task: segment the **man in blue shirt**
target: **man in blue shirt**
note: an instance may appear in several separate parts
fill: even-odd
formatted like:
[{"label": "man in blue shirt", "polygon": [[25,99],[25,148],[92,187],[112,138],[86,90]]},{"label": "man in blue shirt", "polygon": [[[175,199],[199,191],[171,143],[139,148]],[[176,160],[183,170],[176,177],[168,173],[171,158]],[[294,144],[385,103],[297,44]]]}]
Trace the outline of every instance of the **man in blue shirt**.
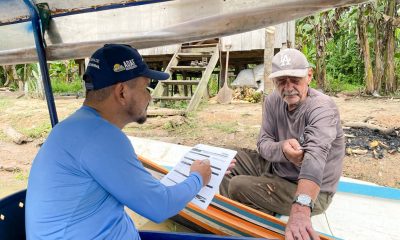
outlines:
[{"label": "man in blue shirt", "polygon": [[57,125],[51,132],[34,160],[29,178],[26,202],[26,229],[27,239],[140,239],[134,224],[124,210],[124,206],[153,221],[160,222],[176,214],[209,182],[211,174],[209,161],[196,161],[192,164],[189,177],[182,183],[169,187],[165,186],[147,172],[138,159],[130,142],[121,129],[130,122],[144,123],[146,119],[146,111],[151,97],[147,89],[150,79],[163,80],[170,76],[166,73],[150,70],[136,49],[127,45],[109,44],[96,51],[90,59],[84,78],[87,91],[86,98],[82,107],[69,117]]}]

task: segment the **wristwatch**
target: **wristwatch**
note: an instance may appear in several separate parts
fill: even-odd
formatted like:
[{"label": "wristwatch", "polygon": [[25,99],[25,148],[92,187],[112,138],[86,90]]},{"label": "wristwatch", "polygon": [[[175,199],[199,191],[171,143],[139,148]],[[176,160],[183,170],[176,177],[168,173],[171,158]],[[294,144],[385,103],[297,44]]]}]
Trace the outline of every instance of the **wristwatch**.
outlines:
[{"label": "wristwatch", "polygon": [[309,195],[304,194],[300,194],[294,197],[293,203],[296,203],[303,206],[307,206],[310,207],[311,211],[312,211],[314,207],[314,203]]}]

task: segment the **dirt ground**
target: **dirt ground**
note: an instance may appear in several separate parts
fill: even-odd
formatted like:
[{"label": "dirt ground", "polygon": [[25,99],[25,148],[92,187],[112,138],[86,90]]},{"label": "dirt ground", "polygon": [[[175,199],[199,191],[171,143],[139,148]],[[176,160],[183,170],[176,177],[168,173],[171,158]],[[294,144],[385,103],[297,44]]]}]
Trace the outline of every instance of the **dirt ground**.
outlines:
[{"label": "dirt ground", "polygon": [[[211,98],[209,101],[202,103],[197,111],[187,117],[176,116],[170,117],[158,117],[150,118],[144,125],[132,124],[128,125],[124,130],[128,135],[150,138],[187,145],[202,143],[220,146],[233,146],[255,148],[261,120],[261,103],[254,103],[236,102],[226,105],[219,105]],[[50,129],[48,110],[45,101],[25,97],[17,98],[18,94],[14,93],[0,92],[0,198],[20,189],[26,188],[27,180],[32,161],[40,146]],[[371,149],[365,154],[354,154],[346,155],[344,162],[343,176],[346,176],[375,183],[386,186],[400,188],[400,145],[390,149],[381,149],[382,155],[378,158],[373,156]],[[342,122],[356,121],[361,122],[368,120],[369,123],[385,127],[393,127],[397,130],[391,138],[398,141],[400,126],[400,99],[349,97],[342,95],[333,97],[340,110]],[[82,105],[83,99],[56,99],[56,103],[59,119],[63,119]],[[29,142],[19,145],[14,143],[4,132],[10,127],[31,138]],[[354,141],[350,133],[347,141]],[[370,141],[374,141],[374,136],[369,136]]]}]

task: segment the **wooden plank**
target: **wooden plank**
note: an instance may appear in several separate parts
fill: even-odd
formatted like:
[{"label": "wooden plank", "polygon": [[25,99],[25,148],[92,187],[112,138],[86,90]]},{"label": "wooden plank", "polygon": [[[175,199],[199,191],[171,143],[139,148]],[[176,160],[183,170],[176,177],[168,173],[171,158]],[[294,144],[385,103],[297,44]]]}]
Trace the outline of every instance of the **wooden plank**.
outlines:
[{"label": "wooden plank", "polygon": [[[275,233],[267,229],[263,228],[230,214],[223,211],[219,210],[214,207],[210,205],[206,210],[201,209],[192,203],[189,203],[186,207],[183,214],[180,212],[179,214],[184,217],[191,221],[201,224],[200,226],[216,234],[220,234],[220,232],[223,232],[223,235],[237,235],[242,236],[261,237],[269,239],[285,239],[281,234]],[[207,224],[202,224],[199,222],[204,222],[207,218],[212,220],[212,222],[207,220]],[[191,212],[191,216],[186,213]]]},{"label": "wooden plank", "polygon": [[182,49],[189,48],[214,48],[219,45],[216,43],[210,43],[212,44],[207,44],[191,45],[182,45]]},{"label": "wooden plank", "polygon": [[212,56],[213,55],[208,52],[181,52],[183,53],[178,53],[178,58],[181,59],[185,59],[183,60],[190,59],[203,59],[201,58],[206,57],[208,58]]},{"label": "wooden plank", "polygon": [[207,219],[199,219],[195,214],[191,213],[187,210],[186,211],[185,209],[180,212],[179,213],[180,216],[189,221],[215,234],[220,235],[235,235],[234,233],[228,234],[226,229],[225,229],[218,225],[211,222],[212,221],[207,221]]},{"label": "wooden plank", "polygon": [[169,69],[172,71],[202,71],[206,69],[206,67],[194,66],[174,66]]},{"label": "wooden plank", "polygon": [[170,100],[174,101],[185,100],[189,100],[192,98],[189,96],[159,96],[157,97],[153,97],[154,100]]},{"label": "wooden plank", "polygon": [[[164,87],[165,85],[161,83],[163,81],[159,81],[157,85],[152,94],[153,99],[157,97],[159,97],[163,95],[167,92],[168,89]],[[178,49],[174,54],[165,70],[165,72],[170,74],[171,76],[172,74],[171,69],[172,67],[177,65],[179,61],[177,57],[177,53],[181,50],[180,49],[179,47]]]},{"label": "wooden plank", "polygon": [[162,84],[173,85],[197,85],[201,82],[200,81],[194,80],[164,80],[166,81],[161,81]]},{"label": "wooden plank", "polygon": [[204,71],[201,79],[199,84],[196,89],[190,102],[187,108],[188,113],[189,112],[194,111],[200,103],[201,99],[205,92],[208,84],[208,82],[215,67],[217,63],[219,58],[219,54],[218,47],[216,47],[212,56],[208,63],[206,70]]},{"label": "wooden plank", "polygon": [[190,57],[195,56],[205,56],[210,57],[213,55],[209,52],[202,52],[204,53],[198,52],[181,52],[183,53],[178,53],[178,56],[186,56]]},{"label": "wooden plank", "polygon": [[151,116],[149,117],[156,116],[172,116],[181,115],[185,115],[185,111],[184,110],[168,109],[151,109],[147,111],[147,116]]},{"label": "wooden plank", "polygon": [[175,44],[171,45],[163,46],[159,47],[149,48],[139,50],[140,54],[143,56],[153,56],[170,54],[174,54],[180,48],[180,44]]}]

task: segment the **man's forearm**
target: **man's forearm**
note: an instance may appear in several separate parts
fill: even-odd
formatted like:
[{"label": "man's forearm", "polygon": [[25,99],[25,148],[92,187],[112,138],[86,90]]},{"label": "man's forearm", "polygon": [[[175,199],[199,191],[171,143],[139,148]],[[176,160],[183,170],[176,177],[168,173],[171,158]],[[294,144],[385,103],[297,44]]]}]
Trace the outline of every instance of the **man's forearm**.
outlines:
[{"label": "man's forearm", "polygon": [[[299,204],[293,204],[291,210],[289,218],[285,231],[285,239],[299,239],[299,233],[302,233],[302,239],[309,239],[318,240],[320,239],[317,233],[313,230],[311,220],[311,208],[307,206]],[[320,188],[316,183],[307,179],[300,179],[298,183],[298,187],[295,195],[305,194],[311,197],[315,201],[318,195]]]},{"label": "man's forearm", "polygon": [[310,180],[306,179],[299,179],[297,190],[295,196],[299,195],[300,194],[305,194],[309,196],[313,199],[314,203],[317,198],[320,190],[320,187],[314,182]]}]

